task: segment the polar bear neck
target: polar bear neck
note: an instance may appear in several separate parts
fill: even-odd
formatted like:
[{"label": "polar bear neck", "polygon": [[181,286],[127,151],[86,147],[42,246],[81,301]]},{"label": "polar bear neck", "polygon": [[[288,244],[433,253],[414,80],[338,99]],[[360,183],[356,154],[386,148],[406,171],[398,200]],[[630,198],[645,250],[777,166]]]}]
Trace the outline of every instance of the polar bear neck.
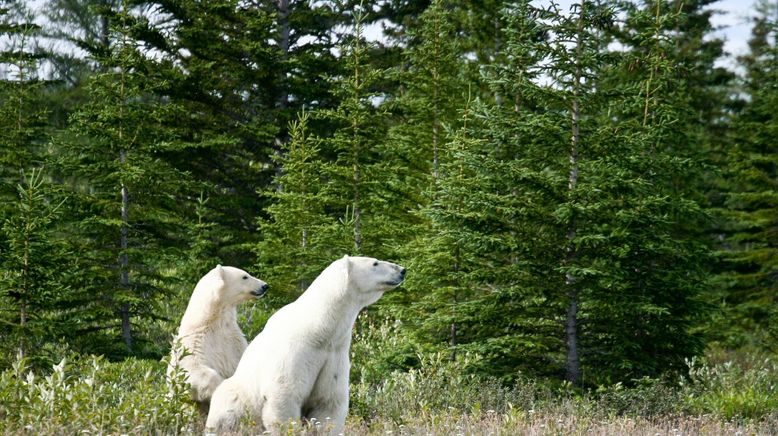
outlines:
[{"label": "polar bear neck", "polygon": [[219,297],[219,290],[202,286],[198,283],[193,293],[193,297],[190,302],[182,318],[179,335],[183,335],[200,332],[207,330],[230,328],[237,325],[237,307],[233,304],[225,304]]},{"label": "polar bear neck", "polygon": [[337,261],[324,270],[294,304],[307,307],[303,312],[311,315],[304,323],[312,342],[321,347],[332,347],[349,346],[351,337],[352,328],[360,311],[380,298],[382,292],[365,292],[356,288],[348,279],[348,275],[341,261]]}]

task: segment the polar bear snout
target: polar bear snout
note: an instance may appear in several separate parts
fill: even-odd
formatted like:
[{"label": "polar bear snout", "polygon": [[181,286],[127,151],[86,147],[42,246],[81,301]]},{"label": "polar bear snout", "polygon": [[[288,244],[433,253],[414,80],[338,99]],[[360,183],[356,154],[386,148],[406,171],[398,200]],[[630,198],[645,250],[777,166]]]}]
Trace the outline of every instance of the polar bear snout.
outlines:
[{"label": "polar bear snout", "polygon": [[395,277],[393,279],[385,281],[384,284],[393,287],[398,286],[404,281],[406,273],[406,269],[403,267],[398,265],[392,264],[395,273]]},{"label": "polar bear snout", "polygon": [[258,298],[264,296],[267,292],[269,288],[269,286],[267,283],[263,283],[259,288],[249,292],[253,295]]}]

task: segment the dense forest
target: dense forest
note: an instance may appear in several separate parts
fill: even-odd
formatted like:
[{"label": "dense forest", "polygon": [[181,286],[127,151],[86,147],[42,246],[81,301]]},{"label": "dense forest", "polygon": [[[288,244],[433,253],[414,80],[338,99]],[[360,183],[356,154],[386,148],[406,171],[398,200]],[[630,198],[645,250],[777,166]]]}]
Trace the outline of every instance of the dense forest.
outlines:
[{"label": "dense forest", "polygon": [[[524,376],[584,388],[626,383],[685,369],[689,360],[711,352],[773,354],[778,339],[778,2],[760,0],[753,12],[749,51],[729,67],[712,21],[716,0],[575,1],[570,8],[536,1],[389,1],[381,2],[221,0],[7,0],[0,3],[0,366],[9,369],[20,357],[33,366],[49,368],[70,353],[105,356],[106,360],[159,359],[169,352],[171,338],[197,280],[218,263],[242,268],[271,284],[268,296],[241,309],[241,324],[251,338],[273,311],[296,298],[326,265],[345,254],[372,256],[407,266],[408,280],[360,317],[360,325],[396,331],[396,339],[372,359],[362,378],[422,367],[428,355],[459,362],[466,372],[510,383]],[[357,325],[358,334],[380,334]]]}]

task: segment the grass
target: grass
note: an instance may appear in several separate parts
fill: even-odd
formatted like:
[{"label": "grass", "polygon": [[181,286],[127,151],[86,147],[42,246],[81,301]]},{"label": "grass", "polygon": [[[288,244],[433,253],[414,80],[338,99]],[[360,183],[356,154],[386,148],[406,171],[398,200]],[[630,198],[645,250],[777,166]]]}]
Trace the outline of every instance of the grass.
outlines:
[{"label": "grass", "polygon": [[587,416],[534,413],[499,414],[493,413],[476,416],[451,414],[420,418],[406,424],[398,425],[380,422],[370,426],[363,423],[349,425],[346,433],[372,435],[507,435],[548,435],[552,434],[577,435],[655,435],[731,434],[774,434],[778,428],[778,421],[739,422],[723,421],[707,417],[658,417],[651,419],[621,416],[604,419],[597,419]]},{"label": "grass", "polygon": [[[590,435],[778,434],[778,361],[768,356],[715,356],[688,362],[688,374],[659,379],[646,379],[584,391],[525,377],[508,386],[495,380],[480,378],[463,371],[476,356],[465,356],[457,362],[435,353],[418,356],[417,368],[409,371],[392,370],[377,363],[397,339],[386,324],[356,335],[352,352],[356,353],[352,377],[350,414],[346,434],[385,435],[515,435],[585,434]],[[45,371],[30,370],[22,359],[0,373],[0,434],[202,434],[203,423],[194,406],[189,401],[180,374],[172,384],[165,379],[166,362],[131,359],[116,363],[92,356],[71,356]],[[327,422],[314,426],[290,426],[288,434],[325,434]],[[246,426],[241,433],[258,434],[257,429]]]}]

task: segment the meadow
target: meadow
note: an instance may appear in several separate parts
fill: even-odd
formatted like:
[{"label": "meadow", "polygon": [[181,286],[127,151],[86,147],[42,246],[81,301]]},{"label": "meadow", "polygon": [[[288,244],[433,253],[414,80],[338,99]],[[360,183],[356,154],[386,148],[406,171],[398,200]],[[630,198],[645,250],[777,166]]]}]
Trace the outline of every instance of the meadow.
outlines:
[{"label": "meadow", "polygon": [[[438,353],[420,355],[419,367],[408,371],[377,372],[378,360],[398,339],[394,330],[380,323],[357,335],[352,348],[351,405],[345,434],[383,435],[526,434],[606,435],[775,434],[778,430],[778,362],[773,357],[709,352],[706,358],[687,361],[688,371],[655,379],[649,378],[584,390],[531,377],[519,377],[511,383],[467,373],[464,369],[480,356],[463,356],[455,361]],[[109,363],[104,357],[71,355],[49,368],[33,370],[21,359],[0,374],[0,434],[202,434],[203,420],[188,399],[180,376],[168,383],[165,376],[166,361],[133,359]],[[327,422],[290,425],[285,434],[328,434]],[[244,421],[241,434],[261,434],[252,421]]]}]

